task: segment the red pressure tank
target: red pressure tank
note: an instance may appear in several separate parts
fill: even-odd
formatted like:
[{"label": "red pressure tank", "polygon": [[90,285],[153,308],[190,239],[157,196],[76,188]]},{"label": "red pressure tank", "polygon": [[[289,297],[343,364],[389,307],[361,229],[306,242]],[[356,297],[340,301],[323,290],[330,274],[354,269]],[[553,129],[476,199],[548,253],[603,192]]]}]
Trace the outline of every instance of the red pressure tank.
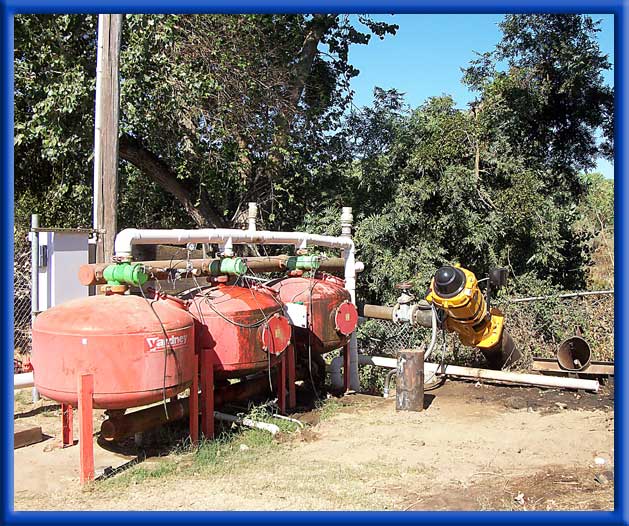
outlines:
[{"label": "red pressure tank", "polygon": [[197,342],[201,351],[209,350],[215,367],[215,376],[220,379],[241,377],[264,369],[277,363],[277,358],[289,345],[291,337],[291,328],[288,321],[283,315],[283,307],[272,291],[255,285],[249,287],[220,284],[218,286],[206,289],[196,294],[192,299],[189,310],[196,320]]},{"label": "red pressure tank", "polygon": [[62,403],[77,405],[77,381],[81,374],[90,373],[94,375],[93,407],[107,409],[123,409],[160,401],[164,395],[170,398],[190,386],[193,375],[195,355],[194,344],[194,321],[181,302],[175,298],[160,296],[153,300],[136,296],[113,294],[77,299],[56,306],[40,314],[34,324],[32,334],[32,358],[35,386],[42,395]]},{"label": "red pressure tank", "polygon": [[307,309],[308,328],[293,327],[298,353],[310,349],[313,353],[322,354],[341,348],[348,343],[352,332],[356,329],[358,318],[356,307],[352,304],[350,294],[344,287],[344,280],[335,276],[323,273],[316,273],[313,278],[297,277],[286,277],[274,283],[271,287],[278,292],[279,298],[283,303],[302,303]]}]

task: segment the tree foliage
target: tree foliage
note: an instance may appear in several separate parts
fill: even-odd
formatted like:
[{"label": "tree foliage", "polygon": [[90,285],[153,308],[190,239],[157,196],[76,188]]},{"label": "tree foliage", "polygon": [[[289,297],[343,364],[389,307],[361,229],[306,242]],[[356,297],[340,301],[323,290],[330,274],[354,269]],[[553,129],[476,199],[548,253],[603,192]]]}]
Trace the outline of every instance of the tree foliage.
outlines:
[{"label": "tree foliage", "polygon": [[[363,298],[377,303],[395,298],[394,283],[411,279],[421,290],[437,265],[457,261],[482,275],[495,265],[508,266],[522,287],[532,283],[569,288],[583,287],[595,239],[613,223],[613,192],[593,175],[585,176],[599,157],[613,154],[613,90],[603,82],[602,72],[611,66],[596,44],[597,22],[584,15],[507,15],[501,25],[503,37],[494,50],[480,55],[463,72],[463,82],[479,94],[475,103],[462,111],[449,96],[432,97],[416,108],[408,108],[400,91],[376,89],[372,106],[351,110],[350,80],[359,73],[348,60],[350,47],[395,34],[397,27],[364,17],[319,14],[311,15],[126,15],[121,49],[120,182],[119,226],[158,227],[241,226],[247,201],[258,201],[265,227],[338,233],[338,207],[352,205],[356,222],[356,240],[367,269],[359,281]],[[39,212],[45,225],[86,226],[90,225],[96,16],[17,16],[15,21],[15,169],[16,221],[26,221],[26,213]]]}]

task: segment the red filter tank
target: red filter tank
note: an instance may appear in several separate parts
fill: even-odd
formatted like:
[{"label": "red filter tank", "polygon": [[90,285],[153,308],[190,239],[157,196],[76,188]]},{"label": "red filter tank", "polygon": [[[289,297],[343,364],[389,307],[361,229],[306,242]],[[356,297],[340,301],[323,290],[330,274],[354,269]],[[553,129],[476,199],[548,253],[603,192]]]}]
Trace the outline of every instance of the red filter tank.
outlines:
[{"label": "red filter tank", "polygon": [[146,300],[137,296],[112,294],[96,296],[74,300],[58,305],[40,314],[33,325],[32,360],[35,386],[42,395],[62,403],[77,405],[77,379],[81,374],[90,373],[94,376],[94,407],[106,409],[123,409],[157,402],[164,396],[171,397],[184,390],[191,384],[194,368],[194,321],[181,302],[173,298],[161,297]]},{"label": "red filter tank", "polygon": [[277,362],[277,356],[283,352],[290,343],[291,329],[287,319],[283,315],[283,308],[273,291],[253,285],[249,287],[220,284],[216,287],[205,289],[194,296],[189,307],[190,312],[196,319],[197,342],[201,351],[209,350],[215,367],[216,378],[237,378],[264,369]]},{"label": "red filter tank", "polygon": [[293,327],[297,349],[301,352],[310,348],[313,353],[323,354],[342,347],[348,343],[352,332],[356,329],[358,318],[356,307],[351,303],[351,295],[344,287],[344,280],[326,273],[317,273],[313,278],[297,277],[291,277],[283,278],[273,284],[272,288],[277,291],[280,299],[284,303],[302,303],[307,309],[308,328]]}]

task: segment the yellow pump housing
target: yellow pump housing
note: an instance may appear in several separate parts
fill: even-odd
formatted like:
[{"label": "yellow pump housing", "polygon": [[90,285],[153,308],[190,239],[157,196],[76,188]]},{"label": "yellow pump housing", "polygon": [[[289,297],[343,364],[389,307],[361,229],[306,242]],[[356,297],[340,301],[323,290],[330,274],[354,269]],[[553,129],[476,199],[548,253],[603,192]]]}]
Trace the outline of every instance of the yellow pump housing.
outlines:
[{"label": "yellow pump housing", "polygon": [[470,271],[457,265],[453,267],[442,267],[432,279],[429,292],[425,299],[447,313],[444,325],[446,330],[457,333],[461,342],[465,345],[479,348],[484,351],[492,350],[501,344],[504,328],[504,314],[498,309],[492,307],[488,314],[486,301],[480,289],[475,275]]}]

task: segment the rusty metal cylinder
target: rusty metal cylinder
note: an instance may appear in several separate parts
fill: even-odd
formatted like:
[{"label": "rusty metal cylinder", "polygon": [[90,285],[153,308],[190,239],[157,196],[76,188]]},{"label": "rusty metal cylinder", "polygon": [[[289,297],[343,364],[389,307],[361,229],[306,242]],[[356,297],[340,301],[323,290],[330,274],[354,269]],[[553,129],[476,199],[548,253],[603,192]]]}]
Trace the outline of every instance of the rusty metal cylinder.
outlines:
[{"label": "rusty metal cylinder", "polygon": [[582,338],[577,335],[567,339],[561,343],[558,349],[556,357],[561,368],[568,371],[580,371],[585,369],[590,365],[591,357],[591,352],[589,344]]},{"label": "rusty metal cylinder", "polygon": [[397,363],[396,388],[396,410],[401,411],[422,411],[424,407],[424,350],[403,350],[398,352]]},{"label": "rusty metal cylinder", "polygon": [[394,307],[374,305],[369,304],[365,304],[359,307],[359,311],[360,315],[366,318],[386,320],[393,320]]}]

